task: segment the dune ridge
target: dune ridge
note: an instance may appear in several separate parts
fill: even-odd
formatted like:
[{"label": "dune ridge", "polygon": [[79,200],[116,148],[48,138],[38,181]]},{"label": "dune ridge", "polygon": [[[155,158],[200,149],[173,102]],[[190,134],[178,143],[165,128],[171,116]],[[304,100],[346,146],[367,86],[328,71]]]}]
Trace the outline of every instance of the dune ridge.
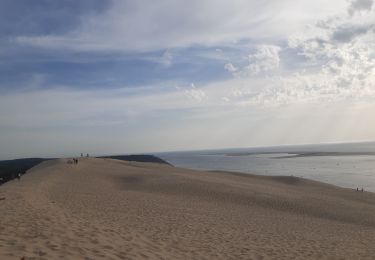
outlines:
[{"label": "dune ridge", "polygon": [[[21,159],[8,160],[0,161],[0,185],[6,182],[16,178],[17,175],[26,173],[28,170],[41,163],[49,160],[53,160],[56,158],[25,158]],[[124,155],[102,156],[96,158],[105,158],[121,160],[129,161],[144,162],[148,162],[166,164],[170,165],[169,163],[162,159],[154,155],[140,154],[134,155]]]},{"label": "dune ridge", "polygon": [[358,192],[296,177],[275,177],[223,172],[203,172],[172,167],[168,165],[122,161],[104,158],[84,158],[76,165],[70,164],[64,159],[46,161],[33,168],[19,181],[11,181],[0,187],[0,210],[1,214],[0,231],[0,259],[98,259],[372,259],[375,254],[375,193]]}]

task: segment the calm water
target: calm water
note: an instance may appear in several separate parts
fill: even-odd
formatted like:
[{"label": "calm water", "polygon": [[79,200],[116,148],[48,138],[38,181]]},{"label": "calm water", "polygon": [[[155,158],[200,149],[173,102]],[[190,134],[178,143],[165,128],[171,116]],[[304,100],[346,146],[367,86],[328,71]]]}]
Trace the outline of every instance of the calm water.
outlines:
[{"label": "calm water", "polygon": [[[375,155],[370,154],[375,152],[375,142],[367,143],[336,144],[322,145],[286,146],[259,148],[237,149],[217,150],[184,152],[162,153],[157,155],[176,166],[180,167],[203,170],[220,170],[233,171],[266,175],[293,175],[349,188],[363,187],[366,190],[375,192]],[[328,156],[312,156],[285,158],[282,157],[303,153],[310,153],[312,152],[323,152],[346,153],[345,155],[341,154],[335,154]],[[350,153],[364,153],[359,155],[350,155]]]}]

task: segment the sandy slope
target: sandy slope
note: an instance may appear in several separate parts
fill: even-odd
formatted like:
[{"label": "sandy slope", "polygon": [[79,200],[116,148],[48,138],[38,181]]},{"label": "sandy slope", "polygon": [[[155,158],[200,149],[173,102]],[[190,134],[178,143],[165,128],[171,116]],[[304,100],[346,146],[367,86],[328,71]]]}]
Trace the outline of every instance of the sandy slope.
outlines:
[{"label": "sandy slope", "polygon": [[48,161],[34,168],[18,182],[12,181],[0,187],[0,207],[0,259],[19,259],[24,256],[28,259],[219,259],[367,259],[375,259],[375,194],[363,193],[310,181],[289,177],[263,177],[239,174],[198,172],[154,164],[124,162],[107,159],[84,159],[77,165],[68,165],[65,160]]}]

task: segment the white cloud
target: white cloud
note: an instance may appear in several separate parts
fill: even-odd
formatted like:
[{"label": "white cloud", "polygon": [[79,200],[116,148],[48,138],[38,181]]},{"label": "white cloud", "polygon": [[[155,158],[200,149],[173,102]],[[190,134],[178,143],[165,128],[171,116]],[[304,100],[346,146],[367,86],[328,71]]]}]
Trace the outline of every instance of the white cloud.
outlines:
[{"label": "white cloud", "polygon": [[166,67],[170,67],[172,65],[173,61],[173,56],[170,50],[166,50],[162,56],[160,60],[161,65],[162,64]]},{"label": "white cloud", "polygon": [[232,94],[231,102],[244,106],[274,106],[311,103],[316,104],[323,102],[340,102],[344,100],[359,102],[372,102],[375,98],[375,45],[375,10],[366,10],[366,12],[362,12],[354,17],[346,12],[317,21],[315,25],[308,26],[305,30],[291,36],[287,46],[262,45],[258,46],[253,54],[249,55],[249,65],[238,66],[238,71],[233,73],[239,80],[235,80],[231,83],[227,83]]},{"label": "white cloud", "polygon": [[[17,43],[60,50],[118,52],[133,52],[135,56],[140,52],[152,50],[168,50],[144,58],[167,67],[178,61],[190,62],[210,59],[210,66],[215,62],[235,76],[231,79],[190,86],[165,82],[156,85],[132,88],[116,89],[75,90],[71,88],[56,87],[46,90],[37,89],[49,82],[48,75],[35,75],[28,90],[23,92],[11,92],[0,95],[0,127],[2,131],[0,142],[1,147],[13,147],[16,143],[22,152],[27,140],[39,147],[47,141],[53,143],[55,147],[63,146],[65,141],[74,139],[75,151],[80,147],[91,145],[93,140],[107,139],[95,148],[102,152],[105,146],[110,151],[122,152],[124,148],[158,150],[256,145],[375,138],[375,123],[371,123],[375,97],[375,15],[372,1],[364,0],[347,1],[305,0],[299,1],[211,0],[182,2],[170,0],[152,1],[127,1],[113,0],[113,6],[104,13],[82,18],[82,23],[74,30],[62,35],[20,36],[14,39]],[[13,133],[23,128],[22,136],[26,135],[31,138],[20,140],[19,135]],[[184,47],[193,47],[195,52],[191,55]],[[215,48],[199,48],[203,45],[211,45]],[[83,128],[89,131],[75,136]],[[52,149],[46,146],[44,150],[47,154]]]},{"label": "white cloud", "polygon": [[232,73],[237,71],[237,68],[231,63],[226,63],[224,67],[227,71]]},{"label": "white cloud", "polygon": [[[135,2],[119,1],[115,0],[112,7],[104,13],[83,19],[83,23],[76,30],[64,35],[48,35],[37,37],[27,37],[21,36],[16,40],[20,43],[56,48],[65,48],[78,50],[139,51],[162,48],[168,50],[155,60],[167,67],[172,65],[174,57],[170,48],[200,45],[214,45],[227,44],[234,48],[247,47],[240,51],[247,52],[246,60],[231,60],[224,47],[211,49],[211,53],[201,54],[206,58],[219,60],[225,64],[224,68],[235,76],[235,80],[186,89],[181,90],[189,100],[201,105],[207,105],[211,102],[239,104],[284,104],[350,98],[372,94],[373,90],[371,83],[374,78],[375,37],[374,32],[375,18],[372,2],[367,0],[344,1],[301,1],[297,3],[290,0],[260,2],[240,0],[229,2],[222,0],[216,1],[210,0],[200,1],[196,0],[185,3],[164,0],[156,4],[143,0]],[[254,38],[246,45],[237,41]],[[221,85],[212,89],[211,85]]]},{"label": "white cloud", "polygon": [[[326,89],[316,85],[330,79],[330,74],[319,80],[311,75],[296,75],[281,80],[253,78],[236,78],[231,80],[212,83],[198,87],[193,85],[166,91],[164,85],[148,87],[143,89],[93,90],[76,90],[65,88],[46,90],[31,90],[26,92],[10,93],[0,96],[0,127],[3,131],[0,140],[1,147],[8,147],[0,155],[8,158],[35,155],[36,149],[41,156],[69,156],[82,150],[98,154],[171,150],[283,144],[290,143],[308,143],[338,140],[354,140],[374,137],[375,124],[370,120],[375,107],[371,101],[366,104],[356,102],[356,98],[339,103],[336,97],[336,93],[346,98],[354,93],[350,87],[347,93],[338,88]],[[375,98],[373,89],[367,88],[368,93],[363,89],[358,89],[358,93],[369,98]],[[356,132],[352,135],[353,125],[356,121]],[[66,140],[70,140],[69,147],[66,146]],[[335,120],[335,130],[331,124]],[[279,106],[285,103],[289,106]]]},{"label": "white cloud", "polygon": [[199,102],[203,101],[206,97],[206,93],[202,90],[195,87],[194,83],[192,83],[190,89],[185,91],[186,95],[190,98]]},{"label": "white cloud", "polygon": [[256,46],[256,52],[253,54],[248,55],[249,65],[245,67],[245,73],[250,73],[250,75],[255,75],[266,72],[271,72],[279,68],[280,62],[279,51],[280,53],[281,48],[277,46],[267,45]]},{"label": "white cloud", "polygon": [[[65,34],[59,35],[54,34],[30,36],[20,35],[14,39],[17,43],[55,49],[71,49],[77,51],[141,51],[201,45],[217,46],[217,45],[233,43],[243,39],[248,39],[272,41],[283,39],[292,32],[302,29],[304,25],[335,10],[345,7],[345,0],[326,1],[322,0],[311,1],[307,0],[301,1],[297,4],[291,0],[270,1],[240,0],[229,1],[223,0],[195,0],[184,2],[173,0],[165,0],[154,2],[146,0],[130,1],[114,0],[112,5],[105,13],[82,17],[82,23],[73,30]],[[310,14],[314,12],[314,18]]]}]

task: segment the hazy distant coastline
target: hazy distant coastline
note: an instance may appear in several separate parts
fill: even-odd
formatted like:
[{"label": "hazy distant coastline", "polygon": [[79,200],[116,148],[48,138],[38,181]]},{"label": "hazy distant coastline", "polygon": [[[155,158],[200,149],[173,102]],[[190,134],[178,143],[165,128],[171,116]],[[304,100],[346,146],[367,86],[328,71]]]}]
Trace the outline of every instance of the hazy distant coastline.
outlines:
[{"label": "hazy distant coastline", "polygon": [[282,176],[288,176],[292,175],[354,189],[358,187],[363,187],[369,191],[375,192],[375,175],[372,173],[375,166],[375,142],[359,142],[357,143],[315,144],[263,147],[235,148],[227,149],[192,151],[157,154],[157,155],[178,167],[200,170],[213,170],[250,173],[251,174]]},{"label": "hazy distant coastline", "polygon": [[[294,158],[302,157],[323,156],[366,156],[366,155],[370,156],[374,156],[375,152],[288,152],[285,154],[289,154],[286,156],[281,156],[273,157],[273,159],[279,159]],[[249,153],[244,152],[246,153],[228,153],[224,155],[227,156],[242,156],[261,155],[263,154],[270,155],[280,154],[280,152],[267,152],[255,153],[251,152]]]}]

